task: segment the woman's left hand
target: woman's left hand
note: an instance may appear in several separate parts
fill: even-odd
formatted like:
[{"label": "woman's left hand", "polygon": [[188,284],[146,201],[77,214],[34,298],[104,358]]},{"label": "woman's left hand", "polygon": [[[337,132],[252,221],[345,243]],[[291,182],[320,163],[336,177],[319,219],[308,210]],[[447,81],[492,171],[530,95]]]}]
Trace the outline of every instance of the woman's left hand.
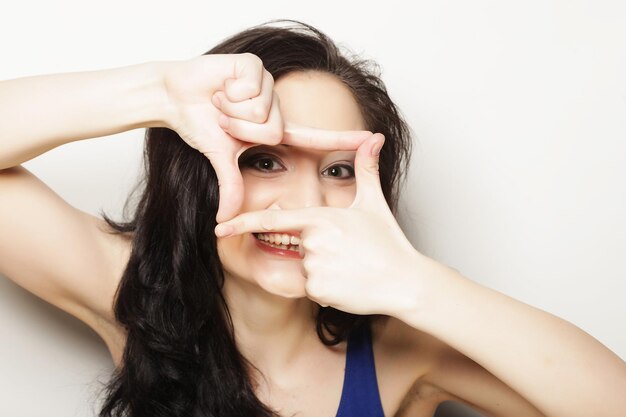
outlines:
[{"label": "woman's left hand", "polygon": [[266,210],[244,213],[216,227],[216,235],[222,237],[249,232],[274,232],[299,230],[301,235],[300,250],[304,275],[307,279],[305,290],[309,298],[323,306],[329,306],[354,314],[378,314],[395,315],[400,311],[412,308],[416,301],[416,281],[419,275],[418,269],[423,255],[415,250],[402,231],[387,204],[380,184],[378,154],[384,142],[384,136],[378,132],[361,144],[355,156],[356,196],[352,205],[346,208],[326,207],[316,207],[286,210]]}]

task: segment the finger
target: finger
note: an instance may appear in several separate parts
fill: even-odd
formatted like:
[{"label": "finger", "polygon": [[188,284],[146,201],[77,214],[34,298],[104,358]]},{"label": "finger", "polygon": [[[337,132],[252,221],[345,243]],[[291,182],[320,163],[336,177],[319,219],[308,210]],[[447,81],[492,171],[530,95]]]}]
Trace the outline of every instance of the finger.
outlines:
[{"label": "finger", "polygon": [[229,220],[237,214],[243,202],[243,180],[239,169],[237,159],[233,156],[215,153],[207,155],[209,158],[218,178],[219,190],[219,206],[216,218],[218,223]]},{"label": "finger", "polygon": [[373,135],[358,148],[355,159],[356,197],[351,207],[361,206],[370,207],[380,204],[381,201],[386,204],[380,181],[379,172],[379,153],[385,141],[385,137],[380,132]]},{"label": "finger", "polygon": [[366,140],[373,135],[371,131],[339,131],[320,129],[289,123],[285,123],[285,127],[283,135],[282,144],[313,149],[328,150],[356,150]]},{"label": "finger", "polygon": [[231,136],[244,141],[272,145],[280,144],[283,137],[283,123],[279,105],[278,97],[275,93],[272,98],[272,106],[266,123],[260,124],[236,118],[232,118],[222,115],[219,122],[221,128]]},{"label": "finger", "polygon": [[272,209],[242,213],[230,220],[216,226],[215,232],[218,237],[222,237],[253,232],[268,232],[272,231],[289,232],[293,232],[298,235],[304,230],[317,224],[322,215],[323,207],[312,207],[306,208],[289,210],[277,209]]},{"label": "finger", "polygon": [[233,118],[245,120],[256,123],[265,123],[268,119],[271,108],[273,104],[273,91],[274,81],[272,76],[267,70],[263,70],[263,79],[260,94],[256,97],[238,102],[231,102],[223,91],[218,91],[214,94],[213,103],[216,107],[226,115]]},{"label": "finger", "polygon": [[264,68],[261,59],[257,56],[250,53],[238,54],[234,64],[233,78],[226,79],[224,84],[225,86],[224,90],[227,97],[231,102],[238,102],[256,97],[260,94],[263,77],[263,72]]}]

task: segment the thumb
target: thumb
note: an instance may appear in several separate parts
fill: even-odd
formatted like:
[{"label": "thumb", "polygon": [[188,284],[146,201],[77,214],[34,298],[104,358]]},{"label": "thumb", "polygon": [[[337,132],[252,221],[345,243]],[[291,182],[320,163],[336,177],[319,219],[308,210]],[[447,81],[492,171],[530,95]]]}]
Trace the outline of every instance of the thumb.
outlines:
[{"label": "thumb", "polygon": [[216,218],[217,222],[220,223],[231,219],[238,213],[243,201],[243,179],[241,175],[236,157],[217,153],[207,154],[218,178],[219,190],[219,206]]},{"label": "thumb", "polygon": [[380,133],[376,133],[360,145],[355,156],[355,172],[357,192],[353,206],[360,204],[364,200],[380,199],[383,194],[380,182],[379,173],[379,154],[385,140],[384,136]]}]

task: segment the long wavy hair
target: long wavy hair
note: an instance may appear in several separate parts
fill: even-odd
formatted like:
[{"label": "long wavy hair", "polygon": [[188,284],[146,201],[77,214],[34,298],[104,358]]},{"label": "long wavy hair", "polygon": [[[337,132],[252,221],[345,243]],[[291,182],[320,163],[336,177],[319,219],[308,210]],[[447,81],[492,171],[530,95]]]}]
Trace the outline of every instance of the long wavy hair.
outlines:
[{"label": "long wavy hair", "polygon": [[[106,397],[98,417],[144,416],[151,417],[267,417],[279,415],[256,397],[249,370],[255,367],[240,353],[235,342],[233,324],[222,290],[225,279],[214,233],[219,197],[217,176],[208,159],[185,143],[175,131],[165,128],[147,128],[145,136],[143,175],[129,196],[124,209],[125,214],[134,193],[142,191],[130,220],[117,222],[100,212],[115,234],[129,234],[132,238],[132,252],[116,293],[114,308],[115,317],[128,334],[121,364],[104,387]],[[273,20],[240,32],[226,39],[204,54],[235,54],[247,52],[257,55],[276,80],[293,71],[324,71],[337,77],[351,90],[359,106],[368,130],[383,133],[386,139],[380,155],[380,178],[385,198],[392,212],[396,213],[398,194],[405,177],[411,150],[410,130],[380,79],[380,67],[373,62],[343,51],[327,36],[316,28],[295,20]],[[385,316],[379,315],[359,316],[328,307],[320,308],[316,321],[317,334],[324,345],[335,345],[345,340],[353,329]],[[323,330],[333,337],[327,338]]]}]

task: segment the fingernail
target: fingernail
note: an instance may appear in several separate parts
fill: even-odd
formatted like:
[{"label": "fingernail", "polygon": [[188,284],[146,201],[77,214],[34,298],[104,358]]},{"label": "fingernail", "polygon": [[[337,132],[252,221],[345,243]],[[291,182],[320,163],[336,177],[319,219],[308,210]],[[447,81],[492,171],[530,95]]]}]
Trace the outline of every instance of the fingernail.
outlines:
[{"label": "fingernail", "polygon": [[222,114],[221,113],[218,119],[218,122],[221,128],[226,129],[229,127],[229,119],[226,115]]},{"label": "fingernail", "polygon": [[382,148],[384,141],[379,141],[377,144],[372,147],[371,152],[371,156],[379,156],[379,154]]},{"label": "fingernail", "polygon": [[234,231],[234,227],[230,225],[218,224],[215,229],[215,233],[217,237],[226,237],[231,235]]}]

